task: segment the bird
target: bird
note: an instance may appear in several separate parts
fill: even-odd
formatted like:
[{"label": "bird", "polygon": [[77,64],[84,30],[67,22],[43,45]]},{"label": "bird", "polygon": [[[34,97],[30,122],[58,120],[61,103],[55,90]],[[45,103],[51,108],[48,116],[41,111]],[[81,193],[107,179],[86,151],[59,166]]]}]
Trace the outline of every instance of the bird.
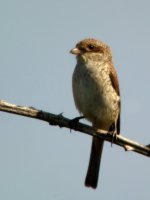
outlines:
[{"label": "bird", "polygon": [[[76,59],[77,63],[74,70],[72,77],[72,88],[75,105],[80,114],[84,116],[87,120],[91,122],[94,129],[104,131],[107,135],[107,132],[111,132],[113,136],[120,133],[120,122],[121,102],[119,86],[117,75],[112,59],[112,55],[110,47],[102,41],[92,38],[88,38],[80,41],[76,45],[73,49],[69,52],[76,55]],[[92,141],[90,158],[87,173],[85,180],[85,186],[95,189],[97,188],[99,172],[104,142],[104,140],[96,137],[93,137]]]}]

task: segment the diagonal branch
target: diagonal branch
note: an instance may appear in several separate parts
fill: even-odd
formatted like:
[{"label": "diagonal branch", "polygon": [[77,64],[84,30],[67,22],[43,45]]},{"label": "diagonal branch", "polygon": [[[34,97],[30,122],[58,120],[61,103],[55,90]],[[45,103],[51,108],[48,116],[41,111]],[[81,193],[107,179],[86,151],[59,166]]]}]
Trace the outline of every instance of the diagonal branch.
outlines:
[{"label": "diagonal branch", "polygon": [[[6,112],[10,113],[24,116],[41,120],[48,122],[51,125],[59,126],[60,127],[64,127],[75,130],[75,131],[79,131],[86,134],[100,138],[110,142],[112,142],[112,133],[107,133],[102,132],[82,123],[78,123],[74,126],[73,127],[70,123],[70,119],[63,117],[62,114],[56,115],[40,110],[36,109],[32,107],[20,106],[6,102],[7,101],[0,100],[0,111]],[[113,143],[122,147],[127,151],[133,151],[149,157],[150,157],[150,145],[145,146],[122,136],[123,135],[117,135]]]}]

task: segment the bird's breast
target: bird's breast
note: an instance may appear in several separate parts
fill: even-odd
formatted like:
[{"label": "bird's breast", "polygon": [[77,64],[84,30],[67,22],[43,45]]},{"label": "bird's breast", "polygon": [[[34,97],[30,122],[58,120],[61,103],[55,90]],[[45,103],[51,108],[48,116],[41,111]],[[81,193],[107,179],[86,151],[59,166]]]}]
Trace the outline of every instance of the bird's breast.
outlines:
[{"label": "bird's breast", "polygon": [[108,64],[99,65],[98,63],[92,64],[88,63],[90,64],[77,64],[73,74],[73,80],[72,78],[73,84],[73,93],[76,106],[80,113],[82,113],[87,119],[93,123],[93,122],[97,121],[102,124],[108,124],[113,122],[117,116],[119,111],[118,102],[119,102],[119,98],[112,85],[111,82],[109,75],[109,66],[106,65]]}]

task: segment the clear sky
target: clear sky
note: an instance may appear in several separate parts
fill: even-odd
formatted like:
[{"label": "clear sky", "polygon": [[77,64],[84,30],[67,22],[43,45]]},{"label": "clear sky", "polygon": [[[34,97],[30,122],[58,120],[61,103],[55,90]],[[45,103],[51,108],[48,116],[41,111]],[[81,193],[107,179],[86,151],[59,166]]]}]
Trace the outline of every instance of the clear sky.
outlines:
[{"label": "clear sky", "polygon": [[[149,131],[150,117],[150,108],[149,104],[150,100],[150,13],[150,1],[122,0],[78,0],[74,1],[66,0],[61,1],[43,0],[1,0],[0,5],[0,98],[9,102],[20,105],[32,106],[55,114],[63,112],[66,117],[73,118],[79,115],[74,105],[71,86],[71,79],[75,64],[75,58],[69,52],[79,40],[89,37],[93,37],[104,41],[111,46],[113,53],[113,59],[119,77],[122,102],[121,127],[121,133],[125,136],[144,144],[150,143],[150,135]],[[150,191],[149,187],[150,179],[150,162],[148,158],[138,154],[130,152],[126,152],[121,148],[114,145],[112,149],[110,143],[105,143],[98,188],[95,190],[84,188],[84,181],[87,169],[89,159],[91,140],[92,137],[63,128],[49,126],[47,123],[32,119],[0,112],[0,199],[3,200],[63,200],[70,199],[74,200],[79,199],[93,200],[104,199],[118,199],[125,200],[127,199],[146,200],[150,199]]]}]

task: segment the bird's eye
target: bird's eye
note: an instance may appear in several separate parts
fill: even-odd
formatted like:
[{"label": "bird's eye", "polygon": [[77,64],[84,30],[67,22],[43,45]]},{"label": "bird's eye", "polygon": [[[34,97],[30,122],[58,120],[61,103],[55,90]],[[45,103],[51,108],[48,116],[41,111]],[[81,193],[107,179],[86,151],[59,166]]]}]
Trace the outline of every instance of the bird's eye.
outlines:
[{"label": "bird's eye", "polygon": [[88,48],[91,50],[95,49],[95,46],[91,44],[90,45],[89,43]]}]

